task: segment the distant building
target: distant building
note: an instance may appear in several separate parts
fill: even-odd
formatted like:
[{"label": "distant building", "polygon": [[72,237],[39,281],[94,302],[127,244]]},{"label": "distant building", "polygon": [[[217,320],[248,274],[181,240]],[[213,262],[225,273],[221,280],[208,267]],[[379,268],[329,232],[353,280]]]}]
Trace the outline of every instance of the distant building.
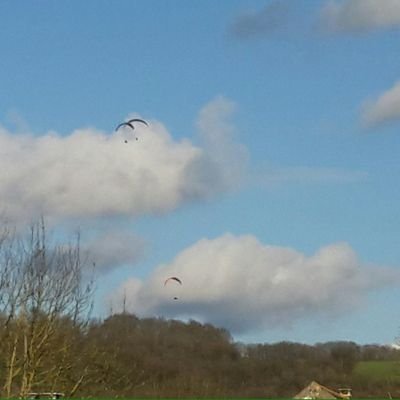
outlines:
[{"label": "distant building", "polygon": [[306,400],[313,399],[351,399],[351,389],[347,388],[341,388],[336,391],[332,389],[326,387],[314,381],[313,381],[293,398],[295,399],[308,399]]}]

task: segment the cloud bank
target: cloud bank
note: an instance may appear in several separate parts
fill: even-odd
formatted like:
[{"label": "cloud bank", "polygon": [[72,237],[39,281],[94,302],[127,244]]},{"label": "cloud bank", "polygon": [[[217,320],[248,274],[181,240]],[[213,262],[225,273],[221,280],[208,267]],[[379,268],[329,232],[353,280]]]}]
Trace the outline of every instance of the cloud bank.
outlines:
[{"label": "cloud bank", "polygon": [[325,30],[333,32],[364,32],[379,29],[400,27],[400,2],[397,0],[344,0],[340,1],[330,1],[322,8],[320,16],[320,25]]},{"label": "cloud bank", "polygon": [[[240,157],[230,135],[231,102],[223,98],[218,98],[206,106],[199,116],[200,137],[205,138],[206,146],[201,148],[188,139],[175,141],[163,125],[156,121],[152,121],[149,128],[137,126],[138,141],[132,140],[132,132],[128,130],[109,133],[92,128],[77,129],[65,137],[53,131],[37,137],[32,134],[15,135],[0,126],[0,196],[1,212],[13,220],[30,220],[40,215],[52,218],[64,219],[72,217],[94,218],[108,216],[125,216],[134,217],[147,214],[160,214],[169,212],[188,202],[210,198],[216,194],[230,189],[238,183],[239,167],[244,168],[245,160],[233,159],[233,154]],[[229,174],[229,164],[235,160],[236,176]]]},{"label": "cloud bank", "polygon": [[[328,317],[353,310],[363,302],[369,290],[382,287],[399,281],[399,274],[390,269],[380,268],[369,268],[361,263],[350,246],[345,243],[334,244],[321,248],[314,254],[309,256],[290,248],[265,245],[252,235],[236,236],[227,234],[215,239],[203,239],[181,252],[170,263],[159,266],[148,280],[143,282],[136,279],[129,280],[113,295],[115,308],[122,304],[121,297],[125,293],[129,310],[141,316],[158,315],[170,317],[193,318],[226,327],[234,333],[242,333],[260,328],[287,326],[299,318],[315,315]],[[164,280],[170,276],[177,276],[182,279],[183,285],[164,286]]]},{"label": "cloud bank", "polygon": [[363,107],[362,116],[362,121],[365,127],[372,127],[384,124],[388,122],[396,121],[400,120],[400,80],[394,84],[394,86],[380,95],[377,99],[366,101]]}]

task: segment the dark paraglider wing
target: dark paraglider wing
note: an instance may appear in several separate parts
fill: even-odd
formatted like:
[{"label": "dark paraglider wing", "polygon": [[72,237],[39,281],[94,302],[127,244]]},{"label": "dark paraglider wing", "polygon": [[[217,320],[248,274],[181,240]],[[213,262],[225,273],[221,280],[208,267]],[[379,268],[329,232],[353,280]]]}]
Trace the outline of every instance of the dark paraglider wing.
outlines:
[{"label": "dark paraglider wing", "polygon": [[142,123],[147,126],[148,126],[148,124],[145,120],[137,118],[133,118],[135,119],[131,119],[126,123],[132,124],[134,122],[138,122]]},{"label": "dark paraglider wing", "polygon": [[164,286],[171,280],[173,280],[177,282],[182,285],[182,281],[178,278],[174,276],[172,277],[170,277],[165,280],[164,285]]},{"label": "dark paraglider wing", "polygon": [[117,131],[126,123],[120,123],[115,129],[115,131]]},{"label": "dark paraglider wing", "polygon": [[128,121],[129,122],[124,122],[119,124],[115,129],[115,131],[118,131],[121,127],[126,126],[130,127],[133,131],[135,129],[133,125]]}]

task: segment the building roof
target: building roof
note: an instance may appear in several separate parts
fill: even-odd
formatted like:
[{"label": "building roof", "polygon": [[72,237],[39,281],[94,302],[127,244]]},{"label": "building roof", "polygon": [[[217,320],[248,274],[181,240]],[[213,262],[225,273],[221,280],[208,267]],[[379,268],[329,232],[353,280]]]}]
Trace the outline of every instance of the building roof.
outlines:
[{"label": "building roof", "polygon": [[294,395],[294,399],[344,399],[349,397],[326,387],[314,381],[313,381],[295,396]]}]

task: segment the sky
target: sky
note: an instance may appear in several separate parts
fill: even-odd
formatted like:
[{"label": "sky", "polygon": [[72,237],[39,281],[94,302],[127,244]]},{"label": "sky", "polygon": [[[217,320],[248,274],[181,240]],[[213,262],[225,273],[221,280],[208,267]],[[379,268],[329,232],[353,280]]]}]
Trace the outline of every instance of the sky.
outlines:
[{"label": "sky", "polygon": [[[400,244],[399,240],[400,168],[400,0],[213,0],[193,1],[181,0],[49,1],[8,0],[0,2],[0,211],[5,221],[22,227],[43,215],[54,237],[61,242],[80,230],[85,255],[96,264],[97,286],[94,314],[102,318],[123,308],[141,317],[162,317],[211,323],[229,330],[235,340],[245,342],[297,341],[310,344],[335,340],[385,344],[395,343],[400,332]],[[134,130],[114,127],[131,118],[144,118],[149,126],[137,123]],[[163,282],[170,276],[180,277],[182,285],[175,281]]]}]

